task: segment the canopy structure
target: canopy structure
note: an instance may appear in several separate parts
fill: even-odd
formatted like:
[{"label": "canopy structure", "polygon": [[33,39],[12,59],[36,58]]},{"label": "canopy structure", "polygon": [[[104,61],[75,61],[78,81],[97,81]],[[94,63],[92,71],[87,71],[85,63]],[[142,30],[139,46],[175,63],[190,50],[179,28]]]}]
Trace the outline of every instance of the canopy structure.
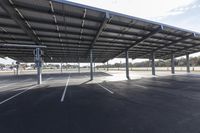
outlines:
[{"label": "canopy structure", "polygon": [[105,62],[116,57],[123,58],[126,56],[125,51],[129,51],[129,58],[149,58],[152,53],[155,53],[155,58],[162,59],[169,59],[173,53],[176,57],[200,51],[200,34],[191,31],[178,28],[167,25],[146,20],[126,15],[113,12],[66,1],[60,0],[0,0],[0,56],[3,57],[7,56],[16,60],[26,62],[34,62],[33,47],[15,47],[14,44],[26,46],[37,45],[43,47],[44,54],[42,59],[46,62],[90,62],[90,50],[93,49],[93,61],[98,62]]}]

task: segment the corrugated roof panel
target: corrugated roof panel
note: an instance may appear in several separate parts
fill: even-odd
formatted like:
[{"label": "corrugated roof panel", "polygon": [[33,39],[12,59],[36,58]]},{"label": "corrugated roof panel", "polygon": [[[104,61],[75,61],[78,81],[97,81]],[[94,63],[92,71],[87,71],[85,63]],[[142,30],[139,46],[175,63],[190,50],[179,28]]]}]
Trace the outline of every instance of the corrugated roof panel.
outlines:
[{"label": "corrugated roof panel", "polygon": [[[57,62],[61,60],[72,61],[77,61],[81,54],[81,61],[88,61],[88,50],[94,41],[93,45],[95,62],[102,61],[106,61],[115,57],[124,57],[123,51],[128,48],[130,51],[130,57],[132,58],[149,57],[151,52],[156,52],[156,58],[162,58],[162,56],[169,57],[168,54],[180,52],[180,55],[186,51],[193,52],[199,49],[194,47],[200,45],[200,35],[193,36],[193,32],[175,27],[138,18],[91,7],[60,0],[52,1],[52,8],[49,0],[30,0],[26,1],[22,0],[13,0],[14,6],[10,4],[11,8],[16,8],[22,13],[18,15],[17,19],[22,17],[26,18],[19,21],[12,19],[0,6],[0,27],[2,27],[8,32],[1,31],[1,38],[4,39],[10,43],[37,44],[37,40],[47,47],[45,52],[53,57],[53,60],[48,59],[46,56],[44,60],[51,61],[55,61]],[[9,55],[19,60],[29,61],[31,58],[24,58],[14,55]],[[22,22],[26,20],[25,25],[19,26],[19,22]],[[109,14],[107,19],[105,13]],[[63,58],[62,59],[62,54],[67,57]],[[1,51],[5,52],[5,49],[0,50]],[[23,56],[23,53],[18,54]],[[160,28],[162,24],[163,29]],[[25,27],[25,31],[22,27]],[[2,39],[0,43],[3,43]],[[29,34],[33,34],[33,36]]]},{"label": "corrugated roof panel", "polygon": [[28,23],[34,28],[41,28],[39,27],[44,28],[49,29],[47,28],[51,29],[55,29],[56,31],[56,26],[51,24],[45,23],[31,22]]},{"label": "corrugated roof panel", "polygon": [[0,16],[0,22],[6,24],[7,24],[10,25],[8,24],[15,25],[16,25],[16,22],[9,18],[1,18]]},{"label": "corrugated roof panel", "polygon": [[[43,13],[36,10],[36,11],[27,10],[23,9],[19,9],[19,10],[25,18],[25,19],[32,18],[39,18],[47,20],[51,22],[51,21],[54,22],[54,20],[52,14],[53,13],[48,12],[50,13]],[[50,11],[50,6],[49,9]]]},{"label": "corrugated roof panel", "polygon": [[11,0],[14,2],[12,3],[18,4],[16,3],[20,4],[24,4],[27,5],[28,4],[34,7],[42,6],[46,7],[44,6],[49,6],[49,1],[47,0],[30,0],[26,1],[22,0]]}]

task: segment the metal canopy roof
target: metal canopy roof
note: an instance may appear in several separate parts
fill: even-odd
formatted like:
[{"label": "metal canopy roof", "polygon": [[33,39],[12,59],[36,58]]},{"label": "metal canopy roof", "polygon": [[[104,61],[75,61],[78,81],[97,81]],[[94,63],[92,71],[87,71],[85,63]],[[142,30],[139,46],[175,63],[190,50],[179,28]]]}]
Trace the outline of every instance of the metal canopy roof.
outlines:
[{"label": "metal canopy roof", "polygon": [[5,47],[5,44],[37,45],[46,46],[44,50],[45,55],[43,56],[45,62],[89,62],[89,53],[90,49],[93,49],[94,62],[105,62],[116,57],[124,57],[124,51],[129,49],[129,58],[148,58],[152,52],[155,52],[156,58],[164,59],[168,59],[173,52],[176,56],[180,56],[186,53],[192,53],[200,51],[200,34],[191,31],[178,28],[159,23],[154,22],[134,17],[113,12],[66,1],[58,0],[12,0],[0,0],[0,56],[7,56],[19,61],[28,62],[33,62],[33,49],[29,47]]}]

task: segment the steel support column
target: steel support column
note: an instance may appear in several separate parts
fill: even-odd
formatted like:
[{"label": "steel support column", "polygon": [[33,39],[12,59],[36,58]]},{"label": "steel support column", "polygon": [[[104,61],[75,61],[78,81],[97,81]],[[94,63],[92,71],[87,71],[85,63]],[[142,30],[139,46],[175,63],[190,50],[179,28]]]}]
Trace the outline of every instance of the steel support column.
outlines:
[{"label": "steel support column", "polygon": [[96,70],[95,66],[96,67],[95,62],[94,61],[94,73]]},{"label": "steel support column", "polygon": [[80,62],[78,62],[78,73],[80,73]]},{"label": "steel support column", "polygon": [[90,80],[93,80],[93,51],[94,50],[90,49]]},{"label": "steel support column", "polygon": [[190,64],[189,57],[189,53],[187,53],[186,56],[186,63],[187,67],[186,65],[187,69],[187,72],[190,73]]},{"label": "steel support column", "polygon": [[63,66],[61,62],[61,74],[63,71]]},{"label": "steel support column", "polygon": [[108,60],[107,63],[107,72],[109,70],[108,65]]},{"label": "steel support column", "polygon": [[175,74],[175,67],[174,54],[171,54],[171,73],[174,74]]},{"label": "steel support column", "polygon": [[17,64],[16,67],[16,74],[18,77],[19,73],[19,64]]},{"label": "steel support column", "polygon": [[40,48],[36,48],[35,53],[34,51],[35,55],[35,62],[37,69],[37,84],[41,84],[42,82],[42,65],[41,52]]},{"label": "steel support column", "polygon": [[127,79],[130,79],[129,74],[129,63],[128,58],[129,60],[128,50],[125,51],[126,59],[126,75]]},{"label": "steel support column", "polygon": [[42,84],[42,71],[41,67],[37,67],[37,81],[38,79],[37,84]]},{"label": "steel support column", "polygon": [[151,59],[152,69],[152,75],[155,75],[155,53],[153,51]]}]

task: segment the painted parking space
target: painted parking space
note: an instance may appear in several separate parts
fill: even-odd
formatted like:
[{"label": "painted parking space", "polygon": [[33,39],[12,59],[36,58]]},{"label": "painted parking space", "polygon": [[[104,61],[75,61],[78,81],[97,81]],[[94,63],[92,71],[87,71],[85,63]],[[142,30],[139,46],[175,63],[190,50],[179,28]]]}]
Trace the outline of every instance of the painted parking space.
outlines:
[{"label": "painted parking space", "polygon": [[[20,133],[31,132],[77,132],[75,133],[88,132],[107,133],[114,132],[118,133],[125,132],[148,132],[157,133],[164,132],[168,133],[173,131],[186,133],[191,132],[196,132],[200,131],[199,124],[200,99],[191,97],[193,92],[200,95],[197,86],[199,84],[198,80],[189,80],[193,83],[194,87],[189,88],[185,87],[187,83],[191,85],[189,82],[178,81],[176,85],[174,83],[178,77],[171,76],[152,78],[146,78],[134,80],[114,81],[104,81],[105,75],[110,76],[104,73],[98,73],[93,82],[88,79],[89,73],[74,74],[65,73],[65,74],[48,75],[46,79],[50,78],[42,86],[29,89],[26,87],[18,92],[16,93],[25,92],[11,99],[0,105],[0,127],[1,131],[6,133],[15,132]],[[184,75],[181,80],[188,78],[192,78],[194,76]],[[15,96],[15,93],[10,93],[7,93],[10,97]],[[6,100],[6,97],[0,97],[1,101]],[[64,90],[65,92],[63,101],[61,102]],[[114,93],[110,93],[108,90],[112,91]]]}]

